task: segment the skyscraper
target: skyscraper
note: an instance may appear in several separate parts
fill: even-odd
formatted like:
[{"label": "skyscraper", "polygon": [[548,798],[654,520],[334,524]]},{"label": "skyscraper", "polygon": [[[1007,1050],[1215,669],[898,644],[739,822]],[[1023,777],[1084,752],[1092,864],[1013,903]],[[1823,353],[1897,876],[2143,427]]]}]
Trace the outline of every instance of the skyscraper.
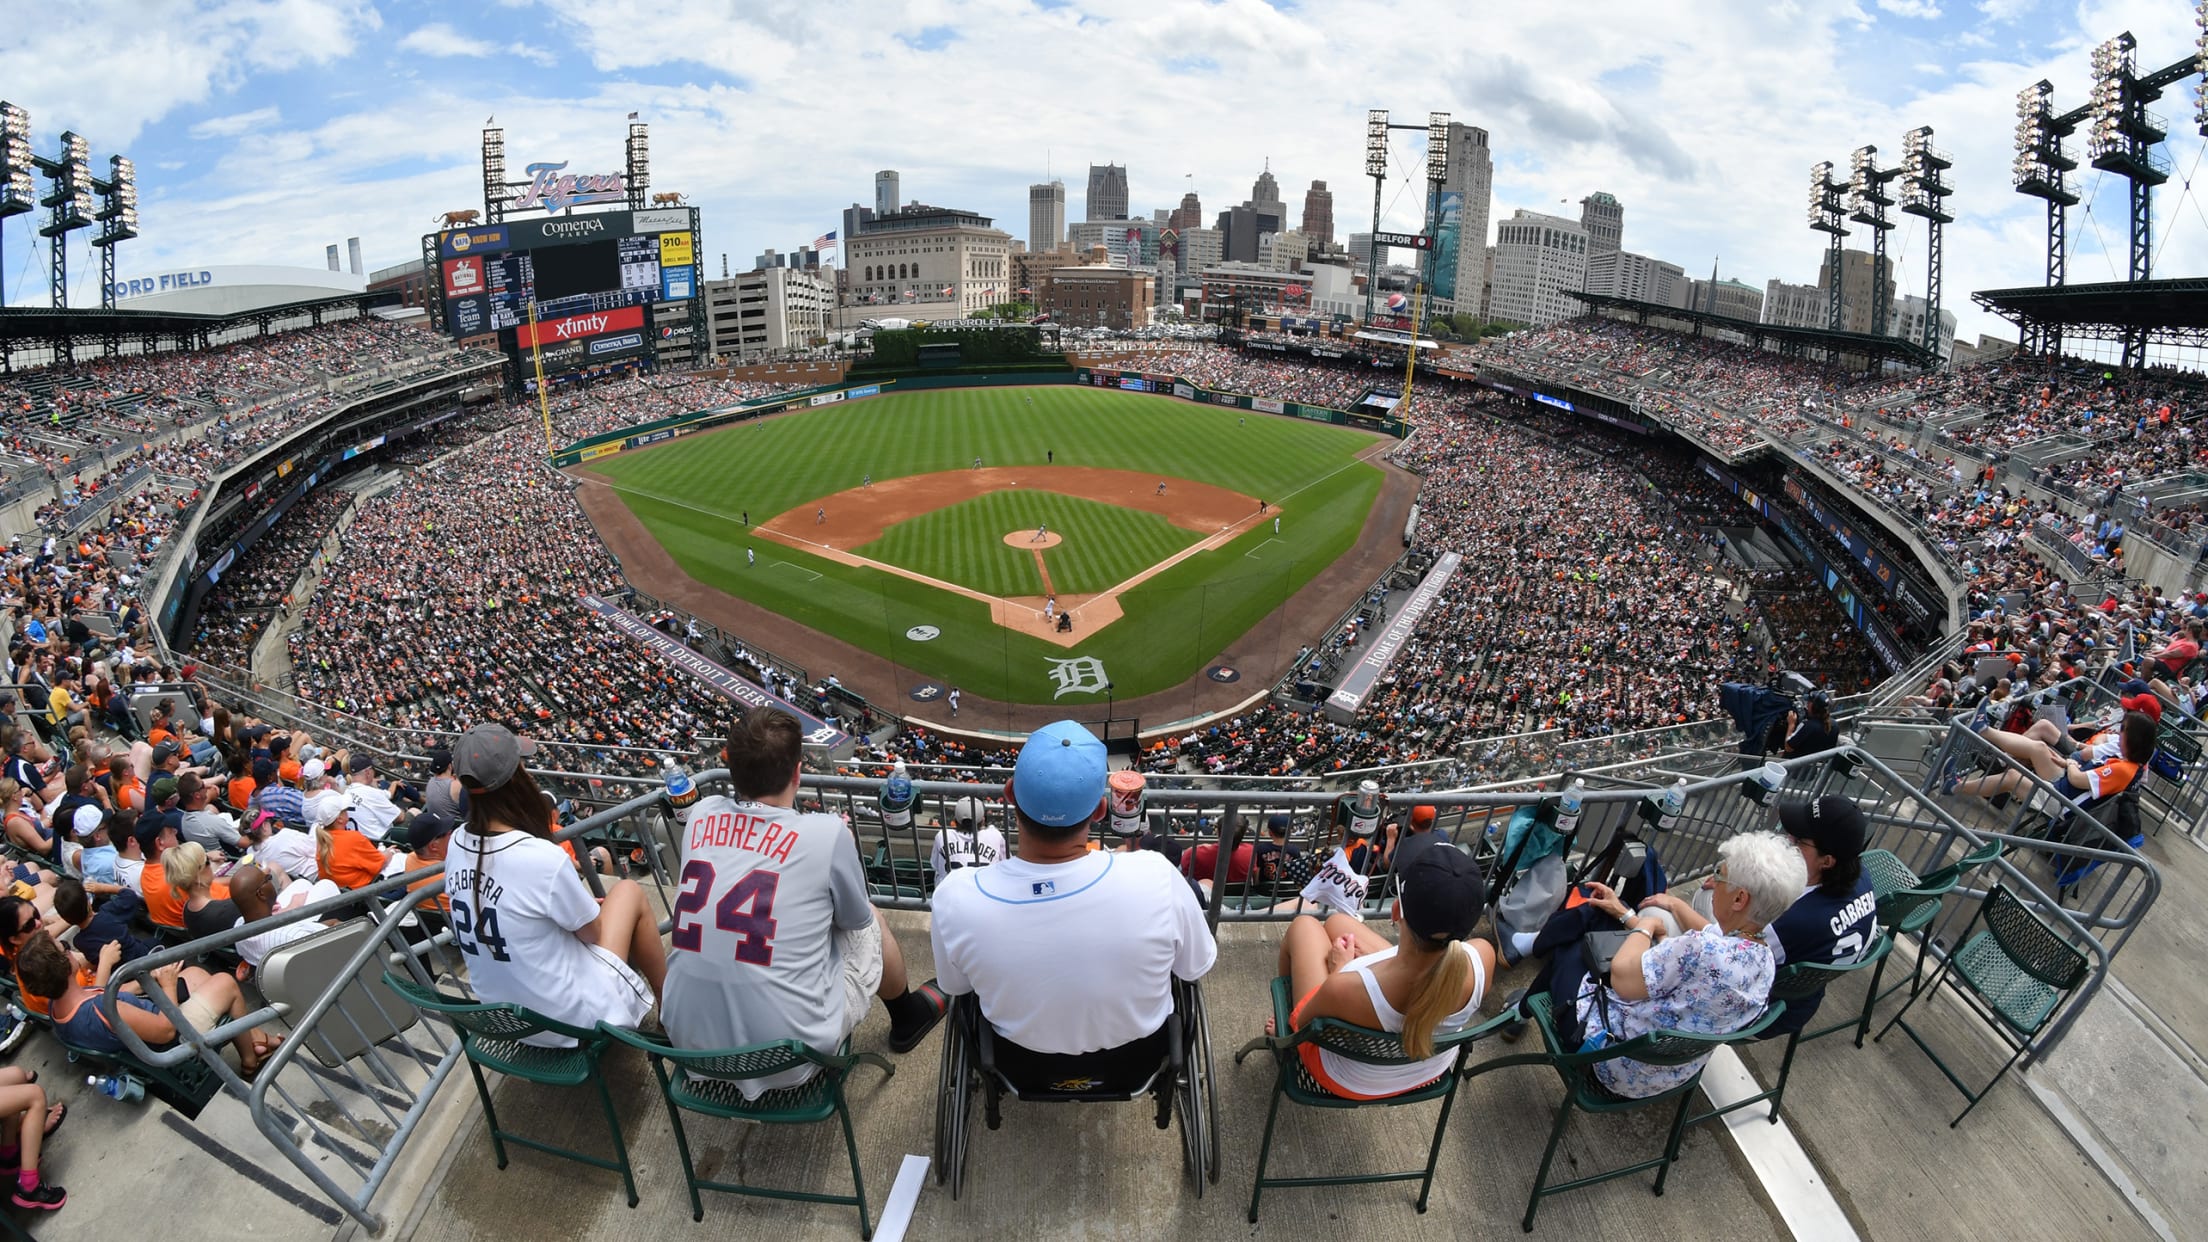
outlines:
[{"label": "skyscraper", "polygon": [[1580,222],[1588,237],[1590,258],[1597,255],[1621,251],[1623,206],[1615,197],[1604,191],[1597,191],[1581,200],[1582,211]]},{"label": "skyscraper", "polygon": [[1046,251],[1058,247],[1065,239],[1065,187],[1062,181],[1052,180],[1045,183],[1032,184],[1029,188],[1029,209],[1028,248],[1032,251]]},{"label": "skyscraper", "polygon": [[1254,183],[1249,205],[1254,211],[1286,219],[1285,206],[1281,199],[1277,181],[1270,172],[1268,158],[1263,170]]},{"label": "skyscraper", "polygon": [[1129,192],[1125,165],[1090,165],[1083,219],[1094,221],[1128,218]]},{"label": "skyscraper", "polygon": [[1448,151],[1439,207],[1432,300],[1429,304],[1434,314],[1463,313],[1478,315],[1486,297],[1486,252],[1491,203],[1492,168],[1487,130],[1453,122],[1448,127]]},{"label": "skyscraper", "polygon": [[882,170],[875,174],[875,187],[876,201],[874,210],[877,217],[885,216],[898,210],[900,206],[900,177],[896,170]]},{"label": "skyscraper", "polygon": [[1491,314],[1495,320],[1539,326],[1579,315],[1583,304],[1570,295],[1586,288],[1588,236],[1575,221],[1520,209],[1497,229]]},{"label": "skyscraper", "polygon": [[1173,211],[1168,221],[1169,227],[1182,231],[1189,229],[1202,227],[1203,216],[1199,197],[1195,192],[1191,191],[1184,194],[1178,208]]},{"label": "skyscraper", "polygon": [[1300,230],[1314,247],[1331,245],[1333,238],[1333,197],[1324,180],[1314,180],[1305,195]]}]

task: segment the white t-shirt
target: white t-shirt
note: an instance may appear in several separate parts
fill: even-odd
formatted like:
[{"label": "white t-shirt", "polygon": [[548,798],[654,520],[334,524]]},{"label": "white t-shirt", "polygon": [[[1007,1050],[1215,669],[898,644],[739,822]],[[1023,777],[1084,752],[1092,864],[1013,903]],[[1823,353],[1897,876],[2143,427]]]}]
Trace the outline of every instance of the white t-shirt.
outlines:
[{"label": "white t-shirt", "polygon": [[[457,945],[466,956],[470,982],[481,1001],[513,1003],[572,1026],[590,1028],[600,1021],[631,1027],[641,1020],[654,1002],[649,989],[620,959],[577,938],[574,932],[597,919],[600,908],[560,846],[523,831],[506,831],[482,840],[482,867],[478,874],[478,838],[465,826],[454,832],[447,865],[450,923]],[[540,1034],[524,1041],[542,1047],[573,1047],[572,1038]]]},{"label": "white t-shirt", "polygon": [[115,868],[119,883],[130,890],[142,893],[142,873],[146,864],[142,859],[131,859],[118,855],[115,861]]},{"label": "white t-shirt", "polygon": [[948,875],[934,894],[932,931],[940,986],[946,994],[977,993],[983,1013],[997,1031],[1024,1048],[1040,1053],[1077,1054],[1117,1047],[1153,1034],[1172,1014],[1171,979],[1198,980],[1214,965],[1218,949],[1187,880],[1159,853],[1098,851],[1066,863],[1040,865],[1012,857],[987,867],[965,868]]},{"label": "white t-shirt", "polygon": [[377,786],[355,783],[346,786],[343,792],[346,800],[352,809],[348,820],[349,825],[379,844],[388,840],[400,814],[399,809],[384,790]]},{"label": "white t-shirt", "polygon": [[290,828],[283,828],[270,833],[264,841],[252,849],[250,857],[256,865],[280,871],[293,878],[311,880],[319,878],[319,867],[313,837],[309,833]]},{"label": "white t-shirt", "polygon": [[974,831],[952,827],[937,830],[931,850],[930,860],[938,885],[953,868],[988,866],[1005,857],[1008,852],[1006,840],[1002,832],[990,826]]},{"label": "white t-shirt", "polygon": [[[285,944],[310,937],[329,929],[320,921],[306,920],[270,929],[237,942],[236,947],[240,957],[255,968],[259,968],[270,953]],[[326,880],[307,881],[295,879],[280,892],[272,915],[289,911],[309,902],[339,895],[341,891],[334,882]]]}]

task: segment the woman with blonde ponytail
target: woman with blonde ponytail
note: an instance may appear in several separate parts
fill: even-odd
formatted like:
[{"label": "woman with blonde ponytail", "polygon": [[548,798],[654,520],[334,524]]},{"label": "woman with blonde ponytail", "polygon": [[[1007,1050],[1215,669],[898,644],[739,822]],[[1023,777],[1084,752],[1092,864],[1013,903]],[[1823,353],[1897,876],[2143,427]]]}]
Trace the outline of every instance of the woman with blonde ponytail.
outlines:
[{"label": "woman with blonde ponytail", "polygon": [[1373,1065],[1344,1058],[1312,1043],[1298,1047],[1306,1068],[1328,1091],[1348,1099],[1380,1099],[1426,1084],[1448,1070],[1452,1053],[1435,1054],[1435,1041],[1473,1024],[1495,964],[1491,945],[1469,940],[1484,908],[1484,885],[1476,864],[1461,850],[1445,843],[1420,852],[1399,874],[1398,895],[1390,914],[1399,936],[1394,945],[1367,924],[1337,913],[1324,922],[1305,916],[1291,922],[1281,948],[1279,966],[1297,1000],[1289,1021],[1298,1029],[1322,1017],[1398,1034],[1410,1062],[1400,1065]]}]

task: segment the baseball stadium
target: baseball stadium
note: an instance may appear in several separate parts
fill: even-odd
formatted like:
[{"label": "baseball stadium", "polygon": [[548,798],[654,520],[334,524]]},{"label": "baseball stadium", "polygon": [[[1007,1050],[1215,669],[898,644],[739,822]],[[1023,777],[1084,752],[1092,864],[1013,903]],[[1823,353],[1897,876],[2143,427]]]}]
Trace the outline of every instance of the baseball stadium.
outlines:
[{"label": "baseball stadium", "polygon": [[[399,267],[371,274],[210,267],[138,284],[113,279],[113,245],[137,237],[135,169],[95,176],[79,136],[35,159],[24,109],[0,104],[0,218],[42,213],[55,305],[0,307],[0,535],[7,536],[0,911],[0,1154],[17,1172],[0,1224],[17,1237],[285,1238],[1010,1237],[1667,1235],[1702,1238],[2187,1238],[2208,1215],[2208,1010],[2188,908],[2208,899],[2207,284],[2136,269],[2106,284],[2061,278],[2073,130],[2141,197],[2168,171],[2155,94],[2202,75],[2197,56],[2154,71],[2129,34],[2093,53],[2107,96],[2071,114],[2023,88],[2017,189],[2049,206],[2048,284],[1970,293],[2020,337],[2007,356],[1958,361],[1937,336],[1949,156],[1913,129],[1901,167],[1816,172],[1811,211],[1840,271],[1842,221],[1921,231],[1930,270],[1926,332],[1848,330],[1838,283],[1817,327],[1584,288],[1559,320],[1465,340],[1420,310],[1434,266],[1412,268],[1408,295],[1325,316],[1287,279],[1194,282],[1171,331],[1073,331],[1037,313],[886,320],[773,360],[714,350],[703,207],[651,183],[649,124],[629,114],[620,174],[507,173],[503,128],[481,130],[482,207],[440,211]],[[101,308],[68,306],[70,231],[108,256]],[[1420,254],[1454,247],[1437,167],[1424,231],[1376,243]]]}]

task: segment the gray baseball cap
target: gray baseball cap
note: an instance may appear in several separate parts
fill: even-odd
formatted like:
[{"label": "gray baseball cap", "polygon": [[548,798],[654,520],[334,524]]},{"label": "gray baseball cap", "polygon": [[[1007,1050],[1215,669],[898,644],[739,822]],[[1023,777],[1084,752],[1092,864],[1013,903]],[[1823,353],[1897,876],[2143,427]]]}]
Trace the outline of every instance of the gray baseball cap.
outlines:
[{"label": "gray baseball cap", "polygon": [[466,788],[487,791],[497,789],[509,781],[520,767],[522,758],[535,754],[536,745],[533,741],[519,738],[501,725],[483,725],[470,730],[461,736],[453,749],[453,772]]},{"label": "gray baseball cap", "polygon": [[950,815],[955,823],[965,825],[978,825],[984,823],[986,818],[986,807],[982,799],[975,797],[968,797],[951,802],[949,806]]}]

